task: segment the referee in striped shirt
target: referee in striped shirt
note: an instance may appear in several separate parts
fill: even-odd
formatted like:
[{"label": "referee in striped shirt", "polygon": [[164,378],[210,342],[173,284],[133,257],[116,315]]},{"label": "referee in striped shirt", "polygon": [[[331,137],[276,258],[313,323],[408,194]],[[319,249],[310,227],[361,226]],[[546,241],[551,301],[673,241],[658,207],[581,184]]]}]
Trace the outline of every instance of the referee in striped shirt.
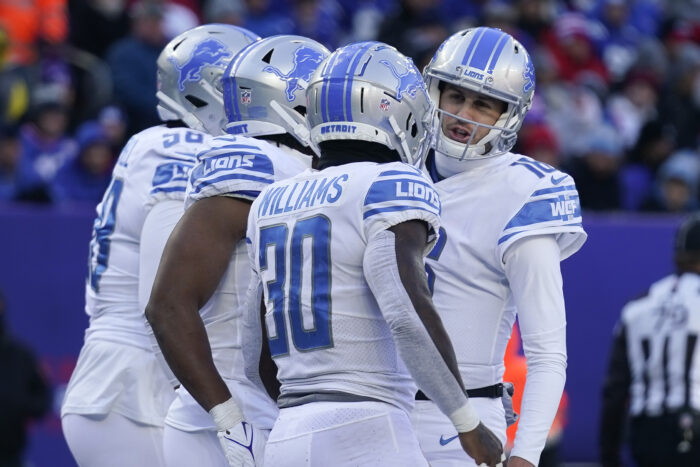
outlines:
[{"label": "referee in striped shirt", "polygon": [[700,330],[700,213],[685,219],[677,233],[675,243],[675,256],[676,272],[652,284],[646,295],[630,302],[623,308],[621,319],[616,328],[608,370],[602,394],[602,409],[599,441],[601,460],[604,467],[621,467],[620,446],[627,425],[627,437],[633,457],[640,467],[665,466],[700,466],[700,360],[697,349]]}]

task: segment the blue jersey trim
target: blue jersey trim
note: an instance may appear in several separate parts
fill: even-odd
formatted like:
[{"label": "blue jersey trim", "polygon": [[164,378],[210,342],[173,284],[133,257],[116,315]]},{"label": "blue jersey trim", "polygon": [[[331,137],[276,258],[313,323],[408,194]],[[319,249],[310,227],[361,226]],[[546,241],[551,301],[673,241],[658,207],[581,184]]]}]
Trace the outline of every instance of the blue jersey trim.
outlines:
[{"label": "blue jersey trim", "polygon": [[417,176],[422,179],[422,175],[420,171],[410,171],[392,170],[388,170],[390,171],[385,171],[380,173],[379,176],[385,176],[402,175]]},{"label": "blue jersey trim", "polygon": [[399,206],[392,206],[372,209],[367,211],[363,214],[363,219],[366,219],[374,215],[385,212],[393,212],[400,211],[417,210],[424,211],[436,216],[439,215],[436,211],[432,211],[421,207],[412,205],[410,206],[404,205]]},{"label": "blue jersey trim", "polygon": [[[499,245],[503,243],[512,237],[526,232],[532,232],[528,230],[521,230],[516,232],[508,234],[502,237],[497,241]],[[564,224],[559,226],[555,226],[558,228],[571,227],[583,227],[582,223],[575,223],[571,224]],[[538,232],[539,231],[534,231],[535,236]]]},{"label": "blue jersey trim", "polygon": [[219,182],[231,180],[242,180],[253,181],[263,183],[268,185],[273,183],[273,180],[265,178],[244,174],[235,173],[233,174],[227,174],[223,176],[210,180],[206,180],[199,182],[193,192],[194,194],[199,193],[203,189],[210,185],[212,185]]},{"label": "blue jersey trim", "polygon": [[151,194],[161,193],[162,192],[166,193],[173,192],[184,192],[186,191],[186,187],[182,186],[174,186],[176,187],[171,187],[155,188],[151,190]]},{"label": "blue jersey trim", "polygon": [[530,225],[547,222],[558,221],[566,222],[581,216],[581,210],[578,196],[573,196],[561,195],[556,198],[549,198],[526,203],[507,225],[504,230]]},{"label": "blue jersey trim", "polygon": [[538,190],[532,193],[531,197],[537,196],[545,194],[561,192],[569,190],[574,190],[575,192],[576,188],[575,185],[568,185],[570,186],[555,187]]}]

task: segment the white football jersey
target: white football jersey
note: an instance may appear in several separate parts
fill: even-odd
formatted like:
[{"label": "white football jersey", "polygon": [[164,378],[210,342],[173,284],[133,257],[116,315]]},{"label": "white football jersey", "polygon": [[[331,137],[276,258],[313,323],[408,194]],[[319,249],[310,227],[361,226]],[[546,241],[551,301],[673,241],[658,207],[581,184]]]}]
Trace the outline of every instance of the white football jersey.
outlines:
[{"label": "white football jersey", "polygon": [[330,168],[317,172],[309,170],[293,178],[270,186],[252,204],[248,224],[251,262],[263,286],[267,313],[265,319],[271,353],[276,362],[281,388],[281,406],[293,405],[302,397],[323,394],[343,394],[389,402],[407,411],[412,407],[415,386],[404,364],[399,357],[389,328],[363,275],[363,255],[369,239],[394,225],[414,219],[424,220],[435,233],[439,228],[440,200],[430,181],[417,169],[402,163],[379,164],[360,162]]},{"label": "white football jersey", "polygon": [[[453,342],[461,374],[468,389],[489,386],[502,381],[504,369],[503,358],[516,316],[516,310],[504,268],[503,258],[508,247],[518,240],[526,237],[547,234],[554,235],[560,247],[562,260],[575,253],[585,240],[578,194],[572,178],[548,165],[518,154],[509,154],[474,162],[471,169],[434,184],[442,201],[442,228],[438,242],[426,259],[429,283],[433,291],[433,301]],[[427,170],[436,181],[435,171]]]},{"label": "white football jersey", "polygon": [[196,161],[196,154],[209,137],[204,133],[186,128],[169,128],[165,126],[157,126],[145,130],[132,137],[121,152],[113,172],[111,183],[97,208],[89,254],[89,269],[86,287],[86,312],[92,319],[85,338],[101,335],[109,340],[151,349],[143,312],[139,307],[139,253],[141,232],[148,213],[155,203],[165,199],[184,200],[189,174]]},{"label": "white football jersey", "polygon": [[[207,146],[197,156],[198,162],[192,171],[187,189],[186,208],[201,199],[217,196],[225,196],[250,200],[255,199],[264,188],[276,181],[288,178],[308,168],[312,157],[289,154],[294,150],[284,149],[264,141],[245,137],[224,135],[210,138]],[[245,378],[239,319],[245,307],[246,292],[250,281],[251,272],[245,240],[241,240],[235,247],[225,274],[211,298],[199,311],[205,326],[216,367],[241,406],[248,421],[261,428],[271,428],[277,409],[269,397]],[[181,430],[190,431],[205,429],[216,429],[211,416],[201,408],[187,391],[182,388],[178,392],[178,397],[169,410],[166,423]]]}]

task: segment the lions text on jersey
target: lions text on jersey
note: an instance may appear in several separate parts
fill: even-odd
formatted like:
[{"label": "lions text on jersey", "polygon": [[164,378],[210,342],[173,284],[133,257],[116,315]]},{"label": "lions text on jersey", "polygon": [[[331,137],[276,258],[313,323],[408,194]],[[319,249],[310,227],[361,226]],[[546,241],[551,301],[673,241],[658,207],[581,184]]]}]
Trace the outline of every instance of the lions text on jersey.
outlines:
[{"label": "lions text on jersey", "polygon": [[251,261],[264,289],[266,308],[265,320],[271,353],[276,362],[281,386],[280,407],[292,406],[305,402],[310,394],[320,401],[330,392],[374,400],[384,401],[406,410],[412,406],[415,386],[397,351],[389,328],[363,276],[363,255],[368,241],[376,234],[402,222],[416,219],[425,221],[435,233],[439,228],[440,200],[431,183],[416,169],[403,163],[379,164],[363,162],[328,168],[320,172],[308,171],[267,188],[252,205],[248,225]]}]

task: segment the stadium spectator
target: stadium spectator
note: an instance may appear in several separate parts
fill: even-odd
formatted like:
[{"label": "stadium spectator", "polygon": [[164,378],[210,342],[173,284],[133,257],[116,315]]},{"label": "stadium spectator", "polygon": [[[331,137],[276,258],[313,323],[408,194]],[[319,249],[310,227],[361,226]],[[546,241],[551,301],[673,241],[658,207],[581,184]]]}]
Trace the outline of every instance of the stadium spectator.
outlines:
[{"label": "stadium spectator", "polygon": [[114,156],[110,142],[106,133],[99,123],[91,120],[82,124],[76,135],[77,149],[77,154],[65,163],[57,172],[51,183],[51,196],[53,201],[60,203],[75,201],[90,202],[96,205],[101,199],[109,183]]},{"label": "stadium spectator", "polygon": [[399,0],[397,9],[384,20],[381,24],[377,40],[394,46],[405,55],[412,57],[420,70],[429,60],[437,47],[447,36],[449,31],[447,21],[442,15],[440,9],[440,0]]},{"label": "stadium spectator", "polygon": [[2,376],[2,383],[0,387],[0,443],[0,466],[7,467],[22,467],[23,463],[23,454],[26,446],[27,426],[30,421],[39,419],[47,413],[50,408],[51,398],[51,391],[42,374],[39,364],[30,348],[12,336],[7,329],[6,320],[6,305],[4,297],[0,294],[0,372]]},{"label": "stadium spectator", "polygon": [[7,201],[17,201],[48,200],[48,195],[44,185],[36,175],[29,162],[24,156],[18,127],[13,125],[0,126],[0,200]]},{"label": "stadium spectator", "polygon": [[134,134],[148,127],[157,125],[160,121],[156,111],[157,100],[155,95],[157,86],[156,78],[157,72],[156,60],[166,42],[162,21],[164,12],[161,4],[154,0],[142,0],[133,5],[130,10],[131,22],[131,33],[114,44],[107,53],[107,59],[112,71],[115,101],[123,105],[129,122],[128,133]]},{"label": "stadium spectator", "polygon": [[629,418],[629,444],[634,458],[640,467],[694,467],[700,465],[700,401],[694,395],[700,390],[696,377],[699,361],[693,357],[697,350],[697,337],[700,332],[700,322],[697,318],[700,302],[700,216],[696,213],[682,223],[676,235],[674,249],[676,272],[650,285],[648,294],[625,305],[615,329],[607,373],[602,392],[602,406],[599,431],[600,459],[603,467],[621,467],[620,451],[625,437],[625,419]]},{"label": "stadium spectator", "polygon": [[70,18],[69,41],[74,47],[92,54],[98,57],[103,57],[111,45],[128,34],[129,28],[129,17],[125,1],[121,0],[101,1],[86,2],[82,1],[70,2],[69,6]]},{"label": "stadium spectator", "polygon": [[619,169],[623,159],[623,149],[619,137],[611,126],[603,124],[584,134],[586,141],[579,154],[567,161],[565,165],[567,170],[574,179],[578,188],[582,208],[594,210],[613,210],[620,207],[620,188],[618,178]]},{"label": "stadium spectator", "polygon": [[[64,89],[59,85],[45,85],[34,90],[34,106],[30,113],[30,120],[21,127],[20,136],[22,145],[23,155],[31,167],[31,171],[26,174],[46,186],[48,186],[59,168],[75,154],[75,143],[67,132],[69,109],[65,102]],[[48,199],[35,198],[38,200],[48,201]]]},{"label": "stadium spectator", "polygon": [[28,108],[29,102],[29,89],[26,74],[19,68],[8,62],[7,58],[9,51],[9,40],[5,31],[0,28],[0,125],[15,124],[23,117]]},{"label": "stadium spectator", "polygon": [[6,31],[10,39],[9,63],[22,66],[30,66],[36,63],[40,59],[43,47],[58,47],[65,42],[68,32],[67,0],[27,0],[23,1],[0,1],[0,28]]},{"label": "stadium spectator", "polygon": [[674,212],[689,212],[698,209],[698,186],[700,182],[700,157],[697,153],[687,150],[682,150],[675,153],[660,167],[654,187],[651,195],[642,206],[642,210],[649,211]]}]

